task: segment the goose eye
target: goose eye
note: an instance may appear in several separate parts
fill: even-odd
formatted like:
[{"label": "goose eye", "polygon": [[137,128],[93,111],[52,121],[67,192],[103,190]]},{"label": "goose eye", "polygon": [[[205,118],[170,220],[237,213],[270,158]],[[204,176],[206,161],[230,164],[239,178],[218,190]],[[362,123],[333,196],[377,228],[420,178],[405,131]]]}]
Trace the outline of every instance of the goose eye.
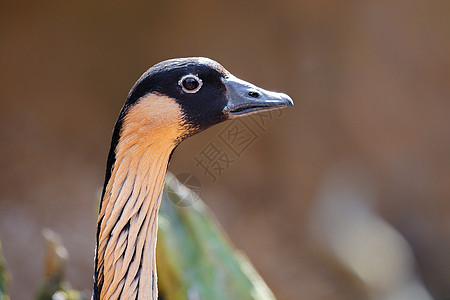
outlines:
[{"label": "goose eye", "polygon": [[195,93],[201,88],[202,84],[202,80],[196,76],[191,74],[183,76],[178,83],[181,87],[184,92],[189,93]]}]

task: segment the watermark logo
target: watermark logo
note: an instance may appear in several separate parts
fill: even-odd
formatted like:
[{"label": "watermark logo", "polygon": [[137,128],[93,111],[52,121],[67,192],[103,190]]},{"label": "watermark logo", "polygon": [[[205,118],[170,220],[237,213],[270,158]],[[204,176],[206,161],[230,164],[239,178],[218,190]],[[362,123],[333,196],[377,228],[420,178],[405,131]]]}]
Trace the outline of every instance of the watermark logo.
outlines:
[{"label": "watermark logo", "polygon": [[255,132],[250,126],[246,124],[245,120],[237,119],[229,124],[219,135],[219,137],[228,148],[239,158],[259,137]]},{"label": "watermark logo", "polygon": [[209,178],[213,183],[219,177],[241,158],[243,153],[263,134],[267,132],[268,123],[276,117],[280,117],[283,113],[281,109],[253,114],[249,118],[237,119],[231,121],[227,127],[219,133],[218,137],[209,142],[194,158],[195,166],[201,169],[204,176]]},{"label": "watermark logo", "polygon": [[[243,153],[258,140],[260,136],[267,132],[267,128],[271,120],[282,115],[282,110],[273,110],[252,115],[248,118],[236,119],[232,121],[220,132],[218,136],[205,145],[193,159],[196,167],[200,168],[203,176],[209,178],[213,183],[242,157]],[[170,201],[175,205],[179,207],[189,207],[195,204],[198,200],[202,193],[202,185],[200,180],[193,173],[184,172],[176,175],[177,181],[172,190],[168,190]]]}]

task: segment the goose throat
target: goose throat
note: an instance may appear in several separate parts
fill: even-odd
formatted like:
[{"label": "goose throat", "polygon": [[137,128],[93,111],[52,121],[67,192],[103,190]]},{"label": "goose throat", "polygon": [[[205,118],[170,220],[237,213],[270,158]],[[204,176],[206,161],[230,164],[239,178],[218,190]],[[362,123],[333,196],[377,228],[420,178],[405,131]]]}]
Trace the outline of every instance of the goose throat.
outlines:
[{"label": "goose throat", "polygon": [[[149,112],[155,113],[159,108],[157,103],[165,103],[164,110],[168,110],[166,98],[158,102],[158,97],[153,97],[136,105],[127,112],[120,129],[120,138],[114,151],[115,158],[110,177],[104,191],[97,225],[98,229],[95,270],[95,283],[93,299],[139,299],[152,300],[157,299],[156,250],[157,226],[158,212],[170,155],[174,148],[180,131],[177,127],[166,123],[164,127],[155,125],[165,122],[157,117],[148,118]],[[175,117],[172,122],[179,122]]]}]

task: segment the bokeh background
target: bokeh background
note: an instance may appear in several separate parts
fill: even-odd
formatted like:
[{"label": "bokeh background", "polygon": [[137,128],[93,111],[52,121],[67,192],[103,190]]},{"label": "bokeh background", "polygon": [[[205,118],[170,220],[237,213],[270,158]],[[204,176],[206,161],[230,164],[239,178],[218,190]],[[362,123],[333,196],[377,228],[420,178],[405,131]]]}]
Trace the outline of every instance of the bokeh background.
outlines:
[{"label": "bokeh background", "polygon": [[[0,237],[13,279],[10,292],[12,299],[32,299],[43,272],[44,247],[41,231],[46,226],[61,234],[70,255],[67,275],[74,288],[91,290],[97,199],[102,183],[112,127],[129,90],[137,78],[151,65],[167,58],[191,56],[207,56],[218,61],[234,74],[263,87],[288,93],[295,100],[295,106],[267,119],[262,131],[251,118],[244,121],[259,137],[213,182],[193,160],[212,141],[216,141],[229,122],[184,142],[176,151],[170,169],[174,174],[185,173],[194,174],[201,184],[201,196],[212,209],[236,246],[244,251],[279,299],[450,299],[450,2],[409,0],[317,1],[213,1],[169,1],[124,2],[64,1],[27,2],[3,1],[0,5]],[[222,151],[231,151],[222,144]]]}]

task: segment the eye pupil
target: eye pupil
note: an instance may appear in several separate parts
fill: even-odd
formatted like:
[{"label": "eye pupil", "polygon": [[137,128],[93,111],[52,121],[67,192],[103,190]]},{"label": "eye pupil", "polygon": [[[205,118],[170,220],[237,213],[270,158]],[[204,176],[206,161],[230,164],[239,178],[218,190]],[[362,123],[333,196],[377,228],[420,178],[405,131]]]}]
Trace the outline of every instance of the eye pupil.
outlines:
[{"label": "eye pupil", "polygon": [[185,78],[182,83],[184,88],[187,90],[191,91],[196,89],[199,85],[199,83],[195,78],[189,77],[190,78]]},{"label": "eye pupil", "polygon": [[192,74],[188,74],[184,76],[178,81],[178,85],[180,86],[184,93],[195,93],[199,91],[203,84],[202,80],[196,75]]}]

